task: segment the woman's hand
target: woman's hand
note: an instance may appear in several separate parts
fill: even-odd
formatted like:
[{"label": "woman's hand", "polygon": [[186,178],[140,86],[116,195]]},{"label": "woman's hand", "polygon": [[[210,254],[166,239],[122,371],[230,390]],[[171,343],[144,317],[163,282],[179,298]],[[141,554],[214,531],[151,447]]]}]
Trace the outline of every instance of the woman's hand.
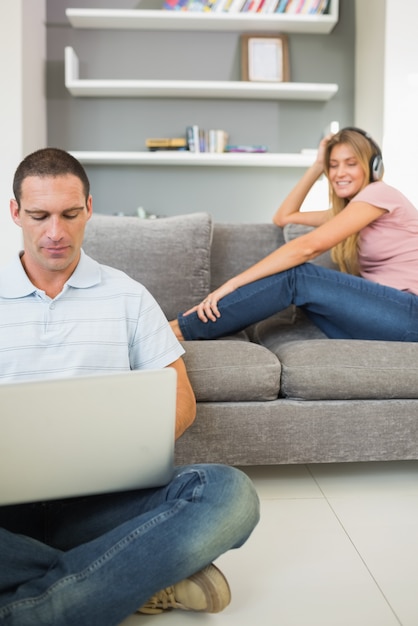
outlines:
[{"label": "woman's hand", "polygon": [[314,162],[305,172],[301,178],[282,202],[276,211],[273,217],[273,223],[282,228],[289,223],[295,223],[316,226],[321,225],[327,219],[326,214],[326,208],[318,207],[317,211],[300,211],[308,193],[316,182],[325,171],[326,154],[328,143],[334,134],[328,134],[319,144],[316,158]]},{"label": "woman's hand", "polygon": [[325,158],[328,145],[329,142],[335,134],[331,133],[327,135],[320,141],[318,148],[316,160],[316,163],[321,166],[323,172],[325,169],[325,163],[326,159]]},{"label": "woman's hand", "polygon": [[235,289],[229,280],[228,282],[223,285],[205,297],[203,301],[197,305],[186,311],[183,315],[186,316],[196,311],[200,320],[205,323],[210,320],[210,321],[215,322],[221,315],[217,306],[219,301],[228,294],[233,292]]}]

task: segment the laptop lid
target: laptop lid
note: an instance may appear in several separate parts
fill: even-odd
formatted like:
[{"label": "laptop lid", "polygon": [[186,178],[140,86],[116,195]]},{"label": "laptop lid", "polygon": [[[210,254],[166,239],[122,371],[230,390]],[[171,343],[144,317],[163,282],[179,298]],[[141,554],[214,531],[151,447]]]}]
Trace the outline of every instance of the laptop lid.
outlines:
[{"label": "laptop lid", "polygon": [[159,486],[167,483],[172,476],[174,463],[176,396],[176,372],[172,367],[156,370],[142,370],[113,374],[27,382],[0,385],[0,505],[28,502]]}]

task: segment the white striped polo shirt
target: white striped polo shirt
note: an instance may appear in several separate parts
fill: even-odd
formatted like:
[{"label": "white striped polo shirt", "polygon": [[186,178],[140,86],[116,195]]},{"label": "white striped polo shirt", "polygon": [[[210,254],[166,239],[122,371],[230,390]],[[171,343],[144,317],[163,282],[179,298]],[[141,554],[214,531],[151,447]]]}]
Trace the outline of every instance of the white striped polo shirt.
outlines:
[{"label": "white striped polo shirt", "polygon": [[79,264],[59,295],[52,299],[30,282],[17,255],[9,265],[0,270],[0,382],[6,382],[125,371],[131,369],[153,369],[165,367],[181,356],[184,351],[171,329],[159,305],[144,286],[118,270],[98,263],[82,251]]}]

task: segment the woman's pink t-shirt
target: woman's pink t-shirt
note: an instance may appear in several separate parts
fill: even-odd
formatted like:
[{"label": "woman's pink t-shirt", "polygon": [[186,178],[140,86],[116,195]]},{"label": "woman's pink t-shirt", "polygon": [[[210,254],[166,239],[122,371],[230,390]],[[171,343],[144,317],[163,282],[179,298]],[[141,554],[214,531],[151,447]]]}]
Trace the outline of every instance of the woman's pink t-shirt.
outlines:
[{"label": "woman's pink t-shirt", "polygon": [[353,198],[352,202],[364,202],[383,209],[386,211],[382,216],[361,230],[359,238],[359,260],[361,276],[371,281],[414,293],[418,296],[418,211],[402,193],[381,181],[369,184]]}]

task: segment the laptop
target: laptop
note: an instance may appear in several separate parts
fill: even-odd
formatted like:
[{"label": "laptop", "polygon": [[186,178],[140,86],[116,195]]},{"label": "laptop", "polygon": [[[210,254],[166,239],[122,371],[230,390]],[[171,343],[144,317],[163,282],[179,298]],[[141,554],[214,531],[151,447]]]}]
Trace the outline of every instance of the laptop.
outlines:
[{"label": "laptop", "polygon": [[167,483],[172,477],[174,466],[175,419],[176,407],[176,372],[172,367],[155,370],[140,370],[121,373],[7,384],[0,384],[0,505],[30,502],[160,486]]}]

